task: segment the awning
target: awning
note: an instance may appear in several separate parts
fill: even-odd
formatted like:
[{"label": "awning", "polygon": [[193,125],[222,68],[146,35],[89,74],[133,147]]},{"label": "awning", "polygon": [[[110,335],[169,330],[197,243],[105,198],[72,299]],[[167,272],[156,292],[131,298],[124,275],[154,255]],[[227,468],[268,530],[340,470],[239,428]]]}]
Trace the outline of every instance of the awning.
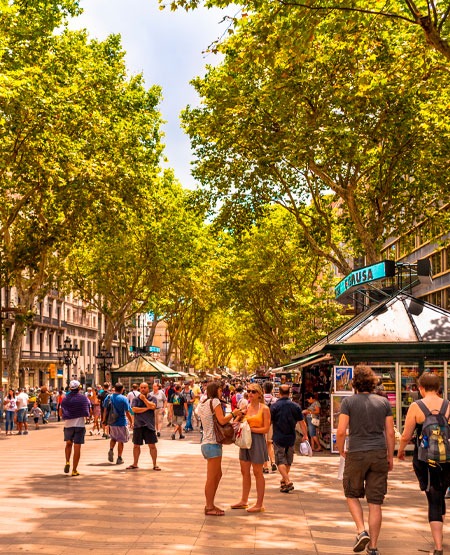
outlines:
[{"label": "awning", "polygon": [[119,368],[112,371],[113,374],[119,374],[123,375],[126,374],[138,376],[139,374],[156,377],[164,376],[170,378],[177,378],[181,375],[159,361],[154,360],[141,355],[140,355]]},{"label": "awning", "polygon": [[280,373],[292,371],[299,370],[310,365],[318,363],[327,360],[331,359],[331,355],[320,353],[315,353],[304,357],[298,360],[277,368],[272,369],[271,373],[272,372],[277,374]]}]

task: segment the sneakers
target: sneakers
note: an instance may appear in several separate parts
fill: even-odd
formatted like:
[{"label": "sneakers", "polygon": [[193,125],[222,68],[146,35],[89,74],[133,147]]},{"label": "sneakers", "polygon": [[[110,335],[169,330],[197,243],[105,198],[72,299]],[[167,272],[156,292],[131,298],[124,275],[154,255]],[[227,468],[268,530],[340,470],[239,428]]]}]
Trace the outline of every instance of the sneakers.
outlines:
[{"label": "sneakers", "polygon": [[158,430],[157,435],[158,438],[159,436],[160,438],[161,434]]},{"label": "sneakers", "polygon": [[74,476],[80,476],[79,472],[77,470],[73,470],[71,475]]},{"label": "sneakers", "polygon": [[180,434],[179,439],[184,439],[185,437],[185,435]]},{"label": "sneakers", "polygon": [[28,435],[28,431],[26,429],[23,433],[23,435]]},{"label": "sneakers", "polygon": [[277,465],[274,463],[272,463],[271,468],[272,472],[276,472],[277,470]]},{"label": "sneakers", "polygon": [[124,462],[123,460],[122,457],[118,456],[116,463],[117,465],[125,463]]},{"label": "sneakers", "polygon": [[[366,552],[369,555],[380,555],[380,553],[377,548],[371,548],[367,547]],[[442,551],[441,554],[442,555]]]},{"label": "sneakers", "polygon": [[67,461],[64,467],[64,473],[69,473],[70,467],[70,463],[71,462]]},{"label": "sneakers", "polygon": [[370,541],[370,537],[367,531],[364,530],[359,534],[356,537],[355,543],[353,547],[353,551],[356,552],[363,552],[366,547],[369,543]]},{"label": "sneakers", "polygon": [[113,449],[109,449],[108,454],[108,461],[110,462],[114,462],[114,453]]},{"label": "sneakers", "polygon": [[175,438],[175,434],[172,434],[171,437],[172,441],[173,440],[177,439]]}]

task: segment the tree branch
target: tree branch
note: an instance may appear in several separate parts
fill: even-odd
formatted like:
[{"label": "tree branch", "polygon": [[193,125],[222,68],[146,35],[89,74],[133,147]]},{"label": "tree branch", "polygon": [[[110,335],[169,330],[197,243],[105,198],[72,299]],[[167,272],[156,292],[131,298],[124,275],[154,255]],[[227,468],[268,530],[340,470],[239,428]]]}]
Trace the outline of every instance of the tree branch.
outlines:
[{"label": "tree branch", "polygon": [[389,12],[378,11],[365,9],[361,8],[357,8],[337,6],[313,6],[305,4],[283,0],[279,0],[281,4],[288,6],[293,6],[305,8],[314,11],[332,11],[357,12],[372,15],[379,15],[393,19],[398,19],[406,21],[410,23],[418,24],[418,21],[400,15]]}]

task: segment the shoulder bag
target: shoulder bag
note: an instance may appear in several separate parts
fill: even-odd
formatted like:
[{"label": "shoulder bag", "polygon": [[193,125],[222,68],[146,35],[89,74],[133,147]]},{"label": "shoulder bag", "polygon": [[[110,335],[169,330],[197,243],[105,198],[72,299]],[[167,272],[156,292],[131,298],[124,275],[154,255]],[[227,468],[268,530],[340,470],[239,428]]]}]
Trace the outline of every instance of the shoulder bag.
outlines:
[{"label": "shoulder bag", "polygon": [[218,421],[214,411],[211,398],[210,402],[210,406],[213,417],[213,421],[214,431],[216,438],[217,443],[220,444],[225,445],[234,443],[235,437],[235,432],[233,426],[229,423],[222,425]]}]

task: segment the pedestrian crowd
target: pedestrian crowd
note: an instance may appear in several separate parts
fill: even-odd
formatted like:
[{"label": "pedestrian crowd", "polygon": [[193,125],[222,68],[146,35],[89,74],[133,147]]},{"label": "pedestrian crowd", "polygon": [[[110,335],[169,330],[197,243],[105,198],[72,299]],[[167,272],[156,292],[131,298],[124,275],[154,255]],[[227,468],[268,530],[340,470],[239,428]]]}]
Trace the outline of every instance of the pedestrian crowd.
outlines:
[{"label": "pedestrian crowd", "polygon": [[[159,471],[157,445],[166,416],[171,440],[182,440],[196,429],[201,432],[201,452],[207,464],[204,515],[222,517],[226,512],[215,504],[215,499],[222,475],[221,469],[223,444],[229,443],[230,429],[233,436],[245,435],[245,442],[239,445],[239,462],[242,482],[240,499],[230,506],[232,510],[244,510],[250,513],[264,513],[265,473],[278,471],[280,475],[280,493],[289,494],[295,487],[290,475],[295,449],[307,443],[311,452],[322,450],[317,434],[320,405],[311,393],[304,395],[308,405],[303,409],[293,400],[291,386],[280,384],[278,397],[273,395],[273,382],[265,382],[263,387],[254,382],[233,385],[216,381],[199,384],[193,382],[161,384],[135,383],[126,395],[122,384],[105,382],[102,387],[82,389],[78,380],[71,380],[67,391],[50,392],[44,385],[33,397],[22,388],[18,392],[10,389],[3,402],[6,435],[11,435],[16,424],[18,435],[28,435],[28,414],[38,430],[40,421],[47,423],[52,412],[64,421],[65,461],[64,472],[79,477],[78,467],[88,425],[90,435],[100,435],[109,441],[107,458],[110,463],[124,464],[124,445],[131,440],[133,461],[125,468],[131,472],[138,470],[142,445],[148,445],[153,471]],[[387,490],[388,473],[393,469],[395,441],[394,422],[391,405],[376,389],[378,379],[368,365],[355,368],[353,381],[354,395],[347,396],[342,402],[335,442],[343,463],[343,488],[349,511],[356,527],[353,551],[380,555],[377,545],[382,523],[382,506]],[[406,446],[413,440],[414,445],[413,466],[421,490],[425,492],[428,504],[428,519],[435,548],[429,555],[443,555],[443,523],[446,511],[445,499],[450,483],[450,403],[439,396],[440,378],[430,372],[419,377],[418,389],[422,399],[413,402],[408,411],[398,451],[398,460],[404,460]],[[360,499],[365,497],[368,505],[367,528]],[[250,503],[252,479],[255,483],[256,499]]]}]

